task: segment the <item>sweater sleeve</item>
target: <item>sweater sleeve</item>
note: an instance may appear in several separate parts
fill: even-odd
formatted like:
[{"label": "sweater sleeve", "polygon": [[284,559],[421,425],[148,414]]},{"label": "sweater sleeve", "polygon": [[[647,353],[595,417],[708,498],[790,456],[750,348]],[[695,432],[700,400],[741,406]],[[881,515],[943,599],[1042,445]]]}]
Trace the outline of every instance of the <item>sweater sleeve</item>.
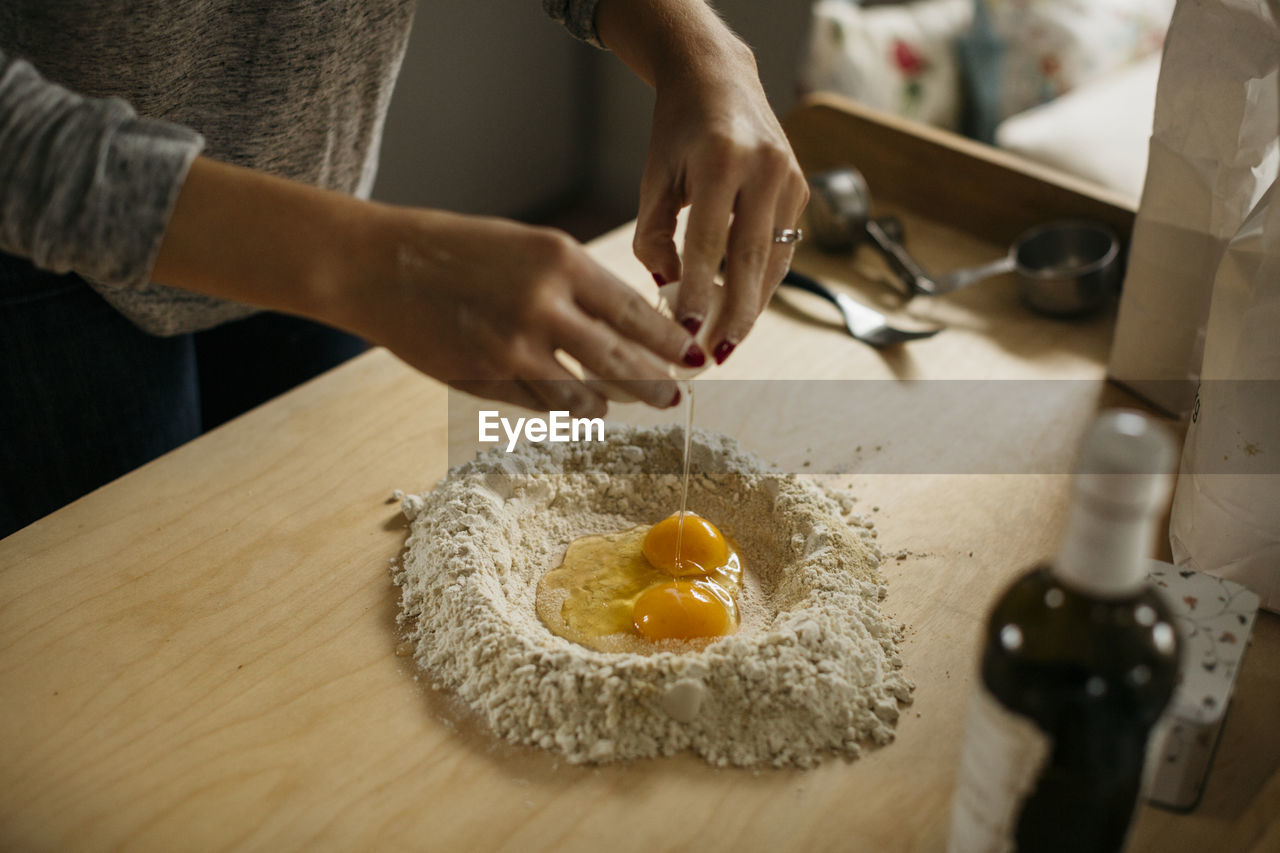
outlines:
[{"label": "sweater sleeve", "polygon": [[140,287],[148,281],[169,218],[191,162],[203,147],[203,138],[193,130],[166,122],[142,118],[123,100],[85,98],[42,78],[31,64],[0,52],[0,250],[25,257],[41,268],[60,273],[72,271],[104,284]]},{"label": "sweater sleeve", "polygon": [[571,35],[600,48],[604,47],[599,38],[595,23],[595,14],[598,0],[543,0],[543,7],[547,14],[564,25]]}]

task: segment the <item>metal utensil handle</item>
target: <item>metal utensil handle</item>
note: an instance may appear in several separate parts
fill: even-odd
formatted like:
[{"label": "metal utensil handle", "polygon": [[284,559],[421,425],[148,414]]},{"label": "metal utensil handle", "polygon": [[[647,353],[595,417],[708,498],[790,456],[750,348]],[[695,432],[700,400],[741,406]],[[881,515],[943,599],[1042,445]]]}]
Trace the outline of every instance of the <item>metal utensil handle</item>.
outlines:
[{"label": "metal utensil handle", "polygon": [[865,223],[865,229],[874,244],[884,256],[894,271],[907,288],[910,294],[919,294],[934,295],[938,289],[934,281],[904,248],[900,242],[892,238],[877,220],[871,219]]},{"label": "metal utensil handle", "polygon": [[838,306],[839,302],[836,293],[816,280],[792,269],[787,272],[782,280],[781,284],[798,288],[817,295]]},{"label": "metal utensil handle", "polygon": [[1006,255],[993,261],[978,266],[960,269],[939,277],[935,283],[937,287],[937,293],[946,293],[965,288],[985,279],[1001,274],[1014,271],[1016,267],[1015,253],[1011,252]]},{"label": "metal utensil handle", "polygon": [[898,218],[891,216],[885,216],[881,217],[876,217],[874,221],[879,224],[884,233],[892,240],[900,242],[904,239],[904,230],[901,222]]}]

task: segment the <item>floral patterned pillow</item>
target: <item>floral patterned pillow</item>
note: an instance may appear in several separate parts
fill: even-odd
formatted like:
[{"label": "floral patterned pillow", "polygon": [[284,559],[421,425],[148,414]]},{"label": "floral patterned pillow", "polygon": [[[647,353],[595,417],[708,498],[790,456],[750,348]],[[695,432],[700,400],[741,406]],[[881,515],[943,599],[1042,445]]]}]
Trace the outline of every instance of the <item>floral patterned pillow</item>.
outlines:
[{"label": "floral patterned pillow", "polygon": [[899,5],[863,8],[848,0],[819,0],[813,7],[808,49],[801,71],[801,91],[835,91],[879,109],[954,130],[961,122],[960,72],[954,46],[956,37],[969,28],[973,13],[973,0],[917,0]]},{"label": "floral patterned pillow", "polygon": [[976,0],[987,4],[993,30],[1005,47],[1000,102],[1001,117],[1007,117],[1047,101],[1160,50],[1176,0]]}]

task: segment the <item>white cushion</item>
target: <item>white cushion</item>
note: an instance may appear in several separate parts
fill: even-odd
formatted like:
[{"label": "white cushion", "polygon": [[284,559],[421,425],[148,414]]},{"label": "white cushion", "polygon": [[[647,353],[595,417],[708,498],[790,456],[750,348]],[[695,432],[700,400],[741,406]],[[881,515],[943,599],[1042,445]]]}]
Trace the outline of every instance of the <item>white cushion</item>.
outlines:
[{"label": "white cushion", "polygon": [[1160,50],[1174,6],[1174,0],[985,0],[994,30],[1005,45],[1000,116],[1006,118],[1097,79]]},{"label": "white cushion", "polygon": [[1160,55],[1154,54],[1057,98],[1007,119],[996,129],[996,142],[998,146],[1100,184],[1137,199],[1141,195],[1153,122]]}]

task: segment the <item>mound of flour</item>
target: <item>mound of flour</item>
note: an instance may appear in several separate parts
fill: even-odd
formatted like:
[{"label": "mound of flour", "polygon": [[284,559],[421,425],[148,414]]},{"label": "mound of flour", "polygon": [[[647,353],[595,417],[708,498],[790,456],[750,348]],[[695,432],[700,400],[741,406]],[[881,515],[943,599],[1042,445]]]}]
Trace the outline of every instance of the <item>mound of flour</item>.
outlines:
[{"label": "mound of flour", "polygon": [[451,690],[503,739],[557,751],[574,764],[669,755],[688,748],[716,765],[810,766],[826,754],[857,756],[863,743],[889,743],[901,704],[910,702],[913,685],[903,675],[896,645],[902,631],[879,607],[886,593],[878,572],[881,555],[868,524],[850,513],[853,500],[807,479],[779,473],[726,437],[695,430],[688,506],[735,538],[751,581],[739,631],[696,652],[643,654],[595,652],[552,634],[535,615],[538,577],[559,563],[568,543],[579,536],[654,522],[678,508],[683,439],[680,427],[644,429],[612,425],[606,442],[524,445],[511,454],[492,451],[454,469],[429,494],[403,496],[402,507],[412,523],[404,557],[393,578],[401,589],[401,626],[425,677],[435,688]]}]

